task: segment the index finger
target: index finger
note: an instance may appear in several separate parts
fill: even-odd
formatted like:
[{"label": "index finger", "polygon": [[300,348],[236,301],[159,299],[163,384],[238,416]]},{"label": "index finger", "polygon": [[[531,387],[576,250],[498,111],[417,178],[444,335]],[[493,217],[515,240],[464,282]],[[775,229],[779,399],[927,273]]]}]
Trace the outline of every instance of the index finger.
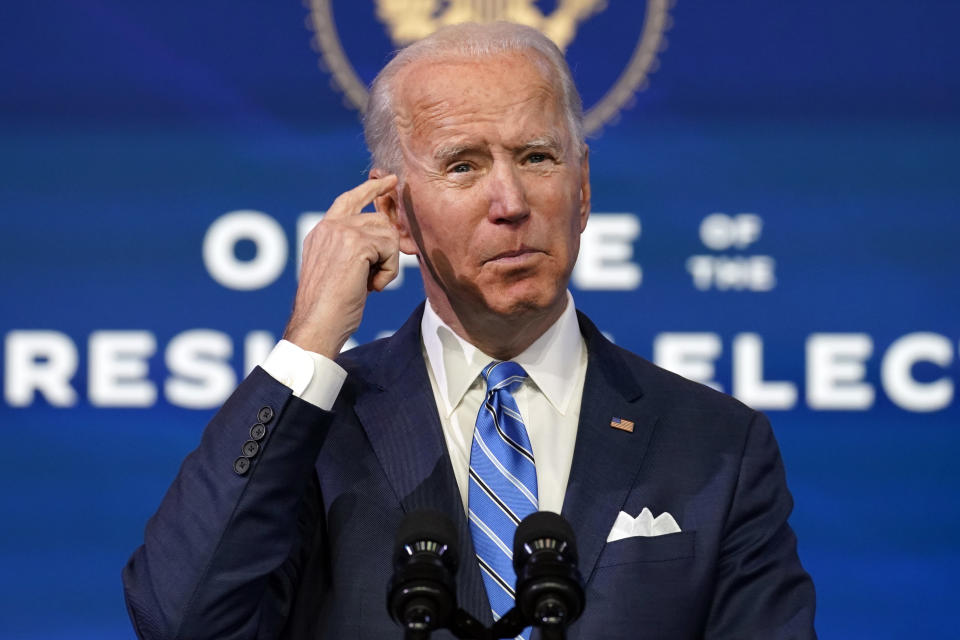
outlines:
[{"label": "index finger", "polygon": [[338,196],[328,210],[325,217],[330,218],[340,218],[358,214],[377,197],[386,194],[397,185],[398,179],[396,175],[390,174],[380,178],[371,178],[358,186]]}]

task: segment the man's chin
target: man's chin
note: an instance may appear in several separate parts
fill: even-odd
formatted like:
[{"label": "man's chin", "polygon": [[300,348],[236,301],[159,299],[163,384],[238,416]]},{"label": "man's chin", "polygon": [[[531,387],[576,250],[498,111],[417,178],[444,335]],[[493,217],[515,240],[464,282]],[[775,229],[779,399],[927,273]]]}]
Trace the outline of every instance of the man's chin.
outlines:
[{"label": "man's chin", "polygon": [[565,289],[549,293],[546,288],[534,288],[534,290],[524,291],[498,292],[498,295],[487,296],[484,304],[491,315],[506,319],[516,320],[553,312],[558,314],[564,308],[565,296]]}]

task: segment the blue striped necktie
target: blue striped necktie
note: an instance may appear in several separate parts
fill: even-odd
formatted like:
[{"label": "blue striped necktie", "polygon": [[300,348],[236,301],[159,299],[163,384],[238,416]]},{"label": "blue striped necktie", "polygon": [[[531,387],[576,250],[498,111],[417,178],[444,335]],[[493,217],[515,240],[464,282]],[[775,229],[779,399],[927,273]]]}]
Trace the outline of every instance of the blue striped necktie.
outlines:
[{"label": "blue striped necktie", "polygon": [[[518,524],[524,517],[538,510],[538,495],[536,471],[532,450],[525,426],[511,391],[517,389],[528,376],[517,363],[493,361],[482,371],[487,387],[485,400],[478,413],[470,457],[468,505],[472,538],[494,616],[497,620],[514,606],[515,575],[512,564],[513,537]],[[522,636],[528,638],[530,632],[528,628]]]}]

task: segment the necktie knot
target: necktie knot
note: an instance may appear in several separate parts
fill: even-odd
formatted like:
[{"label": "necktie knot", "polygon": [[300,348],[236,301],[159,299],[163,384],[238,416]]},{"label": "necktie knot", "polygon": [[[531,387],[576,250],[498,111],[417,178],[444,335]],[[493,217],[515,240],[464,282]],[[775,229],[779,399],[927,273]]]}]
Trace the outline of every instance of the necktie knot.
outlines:
[{"label": "necktie knot", "polygon": [[487,393],[503,389],[513,392],[528,376],[524,369],[517,363],[510,361],[493,361],[482,370],[482,375],[487,385]]}]

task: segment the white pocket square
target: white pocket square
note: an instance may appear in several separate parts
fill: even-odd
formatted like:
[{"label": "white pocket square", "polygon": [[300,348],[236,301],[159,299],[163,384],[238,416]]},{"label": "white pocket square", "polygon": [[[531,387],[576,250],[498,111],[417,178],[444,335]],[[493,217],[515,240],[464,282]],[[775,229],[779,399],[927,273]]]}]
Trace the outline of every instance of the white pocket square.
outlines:
[{"label": "white pocket square", "polygon": [[631,537],[641,536],[648,537],[680,532],[680,528],[671,514],[665,512],[654,518],[648,508],[644,508],[639,515],[635,518],[622,511],[618,515],[606,542],[612,542]]}]

